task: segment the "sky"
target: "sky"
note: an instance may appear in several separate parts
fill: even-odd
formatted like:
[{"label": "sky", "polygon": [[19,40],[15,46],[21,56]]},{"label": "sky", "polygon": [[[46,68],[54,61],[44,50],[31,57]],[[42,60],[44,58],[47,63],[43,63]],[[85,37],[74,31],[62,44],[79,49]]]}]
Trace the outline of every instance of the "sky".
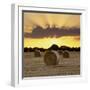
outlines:
[{"label": "sky", "polygon": [[24,31],[24,47],[30,47],[34,48],[35,47],[44,48],[48,48],[54,44],[58,45],[59,47],[65,45],[65,46],[74,47],[80,47],[80,15],[76,14],[64,13],[51,13],[47,12],[49,13],[44,12],[46,13],[34,12],[24,12],[23,15],[23,23],[24,27],[23,25]]}]

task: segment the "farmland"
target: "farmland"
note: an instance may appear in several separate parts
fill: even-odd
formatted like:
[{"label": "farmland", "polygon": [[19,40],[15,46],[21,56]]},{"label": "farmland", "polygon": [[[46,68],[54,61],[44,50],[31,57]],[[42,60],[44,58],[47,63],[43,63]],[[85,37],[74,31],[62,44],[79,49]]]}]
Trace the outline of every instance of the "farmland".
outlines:
[{"label": "farmland", "polygon": [[40,57],[36,57],[34,56],[34,52],[24,52],[24,57],[23,61],[24,63],[23,68],[24,72],[23,70],[23,76],[26,77],[32,77],[47,76],[56,76],[60,75],[58,76],[73,75],[80,75],[80,51],[69,51],[69,53],[70,57],[68,58],[64,58],[63,55],[59,55],[59,63],[57,65],[53,65],[47,66],[44,61],[44,54],[46,53],[42,52],[41,51],[41,55]]}]

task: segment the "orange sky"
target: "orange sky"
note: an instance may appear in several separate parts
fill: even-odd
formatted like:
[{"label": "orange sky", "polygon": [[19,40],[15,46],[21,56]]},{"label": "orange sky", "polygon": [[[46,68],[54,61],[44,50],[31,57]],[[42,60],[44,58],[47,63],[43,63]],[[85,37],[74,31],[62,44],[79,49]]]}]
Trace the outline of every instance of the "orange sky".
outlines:
[{"label": "orange sky", "polygon": [[[24,12],[24,33],[30,33],[30,34],[33,32],[33,28],[37,25],[45,29],[47,24],[51,27],[54,25],[57,27],[61,28],[62,27],[67,27],[71,28],[72,27],[76,27],[80,28],[80,15],[64,14],[57,14],[53,13],[55,14],[49,13],[37,13],[31,12],[33,13],[29,12]],[[70,35],[66,36],[65,35],[61,37],[57,37],[57,39],[54,35],[51,39],[51,37],[38,38],[34,38],[30,37],[31,38],[24,37],[24,47],[37,47],[44,48],[48,48],[53,44],[55,44],[59,46],[66,45],[72,47],[79,47],[80,45],[80,35],[76,35],[68,36]]]}]

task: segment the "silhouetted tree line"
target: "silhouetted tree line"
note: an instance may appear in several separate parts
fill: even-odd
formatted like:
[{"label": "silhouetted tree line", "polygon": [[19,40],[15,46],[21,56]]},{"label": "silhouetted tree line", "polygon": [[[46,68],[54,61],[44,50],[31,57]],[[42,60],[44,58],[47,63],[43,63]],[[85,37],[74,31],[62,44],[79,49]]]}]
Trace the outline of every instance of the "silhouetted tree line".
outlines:
[{"label": "silhouetted tree line", "polygon": [[24,50],[24,52],[34,52],[36,50],[41,50],[39,51],[44,52],[46,49],[47,51],[47,49],[35,47],[36,48],[29,48],[25,47]]},{"label": "silhouetted tree line", "polygon": [[55,51],[59,50],[63,50],[64,52],[64,50],[73,51],[80,51],[80,47],[72,47],[72,48],[67,46],[63,46],[59,47],[57,45],[53,44],[52,46],[47,49],[35,47],[36,48],[30,48],[32,47],[29,48],[25,47],[24,50],[24,52],[34,52],[36,50],[41,50],[39,51],[43,52],[47,50],[57,50]]}]

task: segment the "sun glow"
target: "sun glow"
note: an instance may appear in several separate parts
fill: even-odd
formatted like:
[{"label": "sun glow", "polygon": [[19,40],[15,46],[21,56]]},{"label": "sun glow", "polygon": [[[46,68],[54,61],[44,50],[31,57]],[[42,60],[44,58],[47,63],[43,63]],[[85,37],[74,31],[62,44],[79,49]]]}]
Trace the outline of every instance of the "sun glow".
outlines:
[{"label": "sun glow", "polygon": [[71,36],[62,36],[64,37],[57,38],[53,37],[55,38],[43,38],[39,39],[25,38],[24,41],[24,47],[32,47],[32,48],[36,47],[43,48],[47,49],[48,48],[54,44],[55,44],[59,46],[61,46],[65,45],[71,47],[80,47],[80,41],[75,39],[80,36],[73,36],[75,37]]},{"label": "sun glow", "polygon": [[56,38],[52,38],[50,41],[51,44],[57,44],[58,42]]}]

